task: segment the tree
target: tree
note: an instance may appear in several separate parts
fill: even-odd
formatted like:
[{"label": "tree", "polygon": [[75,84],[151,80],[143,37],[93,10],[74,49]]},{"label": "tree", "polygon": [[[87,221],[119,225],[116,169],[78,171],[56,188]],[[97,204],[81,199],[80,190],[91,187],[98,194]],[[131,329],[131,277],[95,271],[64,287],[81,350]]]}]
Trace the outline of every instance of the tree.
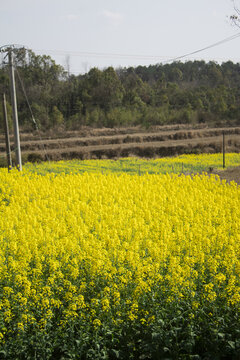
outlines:
[{"label": "tree", "polygon": [[51,122],[53,126],[58,126],[62,124],[63,124],[64,120],[63,116],[62,114],[56,106],[53,106],[53,108],[50,115]]},{"label": "tree", "polygon": [[235,13],[234,14],[230,16],[231,23],[236,26],[240,28],[240,15],[239,4],[238,6],[235,0],[232,0]]},{"label": "tree", "polygon": [[[237,123],[239,117],[240,99],[240,64],[229,61],[220,65],[214,62],[194,61],[182,62],[175,62],[171,64],[162,64],[115,69],[109,67],[103,70],[94,68],[84,75],[69,75],[47,55],[40,56],[24,49],[14,49],[16,66],[18,71],[16,76],[19,118],[19,125],[28,129],[32,122],[31,115],[22,88],[23,82],[29,102],[39,127],[44,131],[56,126],[77,129],[81,126],[118,126],[162,124],[169,124],[179,122],[206,121],[218,121],[224,118],[232,124]],[[0,93],[5,92],[8,100],[10,98],[9,89],[9,72],[7,66],[0,66]],[[233,20],[238,21],[238,12]],[[19,74],[22,81],[17,78]],[[9,104],[9,112],[12,110]]]},{"label": "tree", "polygon": [[182,72],[179,68],[175,66],[171,71],[169,75],[169,79],[170,81],[178,83],[179,82],[183,80],[183,76]]},{"label": "tree", "polygon": [[115,71],[112,67],[108,67],[108,68],[102,71],[96,68],[91,69],[87,75],[83,83],[82,90],[82,102],[92,107],[96,106],[104,110],[107,111],[116,106],[120,106],[122,101],[123,95],[123,87]]},{"label": "tree", "polygon": [[47,128],[52,125],[51,120],[51,112],[54,106],[57,106],[59,97],[62,90],[62,82],[66,80],[66,73],[62,66],[56,64],[54,60],[49,56],[45,55],[36,55],[33,51],[24,49],[15,49],[15,62],[17,69],[17,89],[18,97],[19,121],[21,125],[26,124],[31,117],[22,87],[23,85],[30,104],[35,104],[36,108],[40,108],[43,114],[42,118],[44,118],[43,125],[47,127]]}]

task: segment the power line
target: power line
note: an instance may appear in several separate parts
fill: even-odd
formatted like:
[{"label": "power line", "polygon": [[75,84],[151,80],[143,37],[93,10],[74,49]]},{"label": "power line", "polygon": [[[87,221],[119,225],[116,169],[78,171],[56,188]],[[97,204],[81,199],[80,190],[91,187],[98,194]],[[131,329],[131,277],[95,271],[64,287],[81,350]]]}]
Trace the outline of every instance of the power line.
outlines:
[{"label": "power line", "polygon": [[234,35],[217,42],[205,47],[195,51],[170,59],[167,61],[165,62],[173,62],[177,60],[181,59],[185,57],[193,55],[206,50],[217,46],[230,41],[235,39],[239,37],[240,35],[240,33]]},{"label": "power line", "polygon": [[[82,68],[78,68],[74,67],[74,68],[70,70],[70,74],[75,75],[79,75],[83,70]],[[216,57],[215,56],[214,61],[220,63],[229,61],[229,59],[228,57],[222,58],[224,57]],[[198,57],[189,57],[188,60],[203,60],[200,56]],[[207,57],[204,57],[204,61],[206,62],[211,61],[213,61],[213,60],[211,57],[205,58]],[[168,60],[166,63],[165,60],[162,64],[164,65],[165,64],[176,61],[177,60]],[[234,62],[239,62],[239,58],[237,56],[234,61],[232,57],[231,60]],[[119,68],[117,67],[121,68],[121,65],[117,66],[114,66],[112,67]],[[89,70],[93,67],[95,67],[90,65],[89,66]],[[67,70],[64,65],[62,65],[65,70],[66,72]],[[106,69],[106,65],[102,67]],[[173,59],[177,59],[175,58],[170,58]],[[130,65],[128,66],[132,66],[134,65]],[[188,56],[187,54],[186,56]],[[124,67],[126,67],[125,65]],[[99,69],[101,69],[100,67]],[[88,70],[87,71],[84,72],[87,72]]]},{"label": "power line", "polygon": [[154,59],[158,58],[158,59],[162,58],[163,59],[167,57],[168,56],[150,55],[144,55],[130,54],[110,53],[89,52],[84,52],[68,51],[64,50],[38,49],[33,49],[33,51],[40,52],[40,53],[45,52],[50,53],[54,55],[60,55],[67,56],[65,55],[77,56],[81,56],[109,58],[125,58],[144,59],[148,60],[150,59]]},{"label": "power line", "polygon": [[43,140],[40,133],[38,125],[33,114],[33,112],[29,101],[28,98],[24,85],[18,70],[16,69],[17,74],[23,91],[28,107],[31,115],[32,120],[38,133],[39,139],[42,146],[43,151],[45,154],[46,159],[50,162],[50,160],[47,153],[46,148],[45,148]]},{"label": "power line", "polygon": [[184,54],[180,56],[169,58],[165,60],[167,56],[159,55],[151,55],[129,54],[116,53],[94,52],[71,51],[61,50],[53,50],[49,49],[47,50],[33,49],[34,51],[39,52],[45,52],[50,53],[54,55],[64,55],[81,56],[109,58],[111,57],[116,58],[128,58],[133,59],[152,60],[156,59],[160,60],[161,59],[165,61],[163,62],[165,63],[172,62],[181,59],[185,57],[190,56],[209,49],[223,44],[227,42],[231,41],[239,37],[240,33],[231,36],[223,39],[217,42],[189,53]]}]

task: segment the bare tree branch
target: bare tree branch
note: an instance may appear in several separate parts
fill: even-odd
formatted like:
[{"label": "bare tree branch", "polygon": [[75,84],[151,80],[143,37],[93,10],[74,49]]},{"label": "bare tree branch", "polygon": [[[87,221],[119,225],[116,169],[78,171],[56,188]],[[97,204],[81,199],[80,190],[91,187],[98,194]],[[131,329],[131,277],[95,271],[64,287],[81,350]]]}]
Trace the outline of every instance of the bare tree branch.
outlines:
[{"label": "bare tree branch", "polygon": [[236,26],[240,28],[240,8],[236,5],[236,1],[234,0],[232,0],[233,4],[233,7],[235,11],[235,14],[234,14],[230,16],[230,20],[232,24],[232,25]]}]

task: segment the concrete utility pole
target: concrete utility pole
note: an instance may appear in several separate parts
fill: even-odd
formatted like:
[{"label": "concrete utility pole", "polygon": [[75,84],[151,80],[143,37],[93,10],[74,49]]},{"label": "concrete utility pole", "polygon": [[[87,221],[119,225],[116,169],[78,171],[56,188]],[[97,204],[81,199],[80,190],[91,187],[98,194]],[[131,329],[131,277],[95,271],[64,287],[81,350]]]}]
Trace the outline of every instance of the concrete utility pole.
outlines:
[{"label": "concrete utility pole", "polygon": [[20,146],[19,127],[18,122],[17,101],[16,97],[15,78],[14,73],[13,58],[12,49],[9,49],[8,52],[9,63],[10,73],[10,81],[11,93],[12,111],[13,115],[14,135],[15,148],[16,158],[16,164],[19,171],[22,171],[22,167],[21,150]]},{"label": "concrete utility pole", "polygon": [[5,93],[3,95],[3,105],[4,121],[5,137],[6,147],[6,151],[8,167],[8,171],[10,171],[12,167],[11,150],[10,146],[9,133],[8,121],[7,112],[6,102]]}]

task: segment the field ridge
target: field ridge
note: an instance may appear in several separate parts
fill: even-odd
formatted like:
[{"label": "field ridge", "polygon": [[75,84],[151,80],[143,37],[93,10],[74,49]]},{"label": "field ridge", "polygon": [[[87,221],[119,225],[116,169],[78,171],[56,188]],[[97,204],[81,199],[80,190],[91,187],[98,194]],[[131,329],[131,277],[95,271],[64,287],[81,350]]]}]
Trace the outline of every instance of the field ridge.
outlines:
[{"label": "field ridge", "polygon": [[[222,151],[222,133],[225,132],[227,152],[239,152],[240,144],[240,127],[214,128],[201,127],[197,128],[193,128],[179,125],[175,126],[158,127],[152,128],[147,131],[138,127],[114,129],[83,129],[78,131],[62,132],[58,132],[40,135],[38,132],[29,134],[25,133],[21,134],[21,150],[25,161],[44,160],[57,160],[78,158],[80,159],[103,158],[115,158],[131,156],[150,157],[172,156],[187,153],[214,153]],[[5,157],[5,143],[3,134],[0,138],[0,157]],[[12,149],[14,148],[13,141],[13,137],[11,136]]]}]

